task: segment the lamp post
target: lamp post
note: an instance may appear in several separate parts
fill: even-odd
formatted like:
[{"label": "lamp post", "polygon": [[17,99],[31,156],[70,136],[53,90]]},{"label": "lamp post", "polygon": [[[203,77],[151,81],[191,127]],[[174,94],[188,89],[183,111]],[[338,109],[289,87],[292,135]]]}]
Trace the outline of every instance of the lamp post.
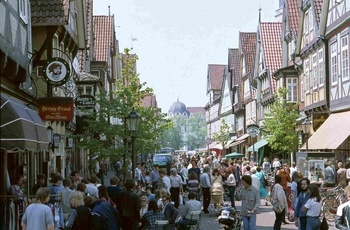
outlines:
[{"label": "lamp post", "polygon": [[136,160],[135,145],[136,133],[138,130],[139,125],[140,121],[140,117],[132,108],[132,110],[129,114],[129,116],[125,118],[126,123],[132,140],[132,174],[134,180],[135,178],[135,172]]},{"label": "lamp post", "polygon": [[[255,124],[252,124],[247,126],[247,131],[250,136],[253,140],[253,152],[255,155],[255,148],[254,144],[255,146],[254,140],[260,132],[259,126]],[[256,162],[258,162],[258,154],[256,154]]]},{"label": "lamp post", "polygon": [[311,128],[312,124],[308,118],[306,118],[302,124],[301,123],[303,132],[306,136],[306,152],[308,152],[308,138]]}]

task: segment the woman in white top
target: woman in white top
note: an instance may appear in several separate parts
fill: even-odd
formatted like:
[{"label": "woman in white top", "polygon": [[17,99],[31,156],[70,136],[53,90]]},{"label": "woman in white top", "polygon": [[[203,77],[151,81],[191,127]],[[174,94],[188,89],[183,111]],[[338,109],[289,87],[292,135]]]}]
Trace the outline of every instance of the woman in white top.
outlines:
[{"label": "woman in white top", "polygon": [[319,218],[321,210],[321,197],[320,195],[318,186],[315,184],[310,184],[309,186],[310,196],[303,208],[303,211],[306,212],[307,218],[306,229],[311,230],[316,230],[320,228],[321,223]]},{"label": "woman in white top", "polygon": [[234,175],[231,169],[230,168],[226,168],[225,172],[227,176],[226,183],[227,188],[228,186],[229,191],[229,195],[231,203],[231,207],[234,207],[235,209],[235,203],[234,199],[236,187],[236,180]]}]

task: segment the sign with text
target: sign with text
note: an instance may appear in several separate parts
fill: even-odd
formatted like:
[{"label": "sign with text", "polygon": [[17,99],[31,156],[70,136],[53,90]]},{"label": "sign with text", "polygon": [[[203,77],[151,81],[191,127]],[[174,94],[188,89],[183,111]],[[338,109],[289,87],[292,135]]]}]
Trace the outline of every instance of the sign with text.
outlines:
[{"label": "sign with text", "polygon": [[53,97],[51,98],[40,98],[39,101],[39,116],[40,116],[42,120],[49,121],[72,121],[74,112],[73,98],[59,97]]},{"label": "sign with text", "polygon": [[96,104],[95,97],[91,95],[81,95],[77,97],[76,96],[75,103],[76,108],[90,109],[94,108]]}]

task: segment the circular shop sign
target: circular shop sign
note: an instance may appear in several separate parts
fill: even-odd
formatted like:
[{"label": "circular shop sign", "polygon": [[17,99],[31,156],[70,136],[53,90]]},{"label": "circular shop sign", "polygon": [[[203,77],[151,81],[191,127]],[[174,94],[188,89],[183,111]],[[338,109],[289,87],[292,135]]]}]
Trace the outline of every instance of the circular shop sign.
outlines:
[{"label": "circular shop sign", "polygon": [[52,85],[58,86],[62,85],[66,83],[70,77],[70,67],[68,63],[68,62],[61,58],[51,58],[53,59],[48,60],[46,65],[44,67],[43,71],[44,79]]}]

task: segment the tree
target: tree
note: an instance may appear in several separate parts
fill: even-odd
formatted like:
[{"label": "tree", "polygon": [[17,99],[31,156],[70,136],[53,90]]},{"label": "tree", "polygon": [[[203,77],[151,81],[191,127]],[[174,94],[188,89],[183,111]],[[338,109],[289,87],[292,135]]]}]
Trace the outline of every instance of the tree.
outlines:
[{"label": "tree", "polygon": [[129,158],[131,154],[128,148],[128,141],[130,137],[126,123],[122,121],[127,117],[132,109],[136,111],[142,119],[139,128],[135,142],[135,147],[138,153],[153,153],[158,147],[157,138],[169,127],[169,123],[165,118],[166,115],[158,108],[152,106],[148,107],[142,106],[142,99],[153,96],[153,89],[146,87],[146,83],[140,83],[139,74],[136,73],[135,68],[138,57],[130,54],[128,49],[125,49],[125,58],[123,58],[122,77],[116,80],[115,85],[116,90],[109,93],[102,88],[97,96],[96,103],[96,107],[94,111],[84,111],[87,115],[86,122],[86,130],[79,137],[80,141],[78,147],[86,149],[91,152],[90,160],[94,155],[102,158],[111,157],[112,159]]},{"label": "tree", "polygon": [[275,96],[275,101],[272,105],[270,109],[271,113],[266,114],[264,124],[266,126],[266,130],[268,134],[266,139],[271,147],[275,150],[281,152],[292,152],[297,150],[299,140],[295,129],[296,123],[296,119],[300,116],[298,112],[298,104],[286,100],[287,92],[288,92],[286,88],[279,88],[278,92]]},{"label": "tree", "polygon": [[163,132],[162,136],[161,137],[161,143],[162,147],[171,147],[175,149],[181,149],[183,145],[182,135],[181,131],[181,127],[174,125],[173,121],[171,121],[171,127]]},{"label": "tree", "polygon": [[222,156],[225,156],[225,147],[229,140],[229,134],[230,128],[228,124],[226,123],[224,119],[222,119],[221,123],[220,130],[219,132],[214,134],[213,137],[213,139],[217,142],[222,144],[223,148],[222,152]]},{"label": "tree", "polygon": [[190,116],[188,120],[188,127],[187,144],[190,148],[191,149],[195,149],[200,148],[204,146],[206,142],[205,137],[206,139],[206,132],[207,132],[206,128],[206,124],[204,119],[201,113],[196,113],[192,115],[194,116]]}]

